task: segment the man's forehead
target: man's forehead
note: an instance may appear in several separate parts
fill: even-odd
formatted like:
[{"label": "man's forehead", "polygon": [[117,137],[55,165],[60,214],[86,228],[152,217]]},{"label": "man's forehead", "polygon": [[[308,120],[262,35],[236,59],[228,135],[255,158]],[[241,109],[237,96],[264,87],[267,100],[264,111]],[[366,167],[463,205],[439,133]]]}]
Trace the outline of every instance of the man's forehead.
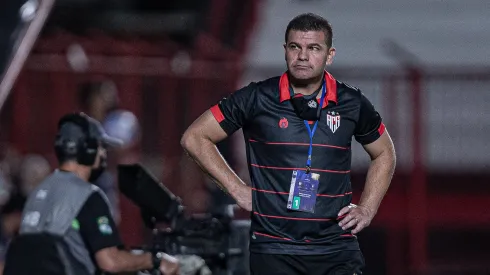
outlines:
[{"label": "man's forehead", "polygon": [[310,43],[321,43],[321,42],[325,43],[326,38],[324,32],[320,30],[318,31],[313,30],[309,31],[295,30],[291,30],[288,35],[288,43],[294,42],[299,43],[303,42]]}]

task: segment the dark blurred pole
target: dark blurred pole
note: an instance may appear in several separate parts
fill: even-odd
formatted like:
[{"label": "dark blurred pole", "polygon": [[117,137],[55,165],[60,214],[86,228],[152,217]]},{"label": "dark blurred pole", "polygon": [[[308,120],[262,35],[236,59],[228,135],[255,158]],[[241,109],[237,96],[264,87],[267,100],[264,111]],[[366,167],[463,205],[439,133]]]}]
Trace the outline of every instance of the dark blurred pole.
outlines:
[{"label": "dark blurred pole", "polygon": [[413,158],[412,177],[408,192],[409,216],[409,252],[410,266],[412,270],[411,274],[425,274],[427,267],[427,252],[428,248],[427,241],[428,230],[427,223],[427,193],[426,170],[424,163],[424,133],[425,122],[424,113],[424,101],[422,97],[422,72],[416,68],[409,68],[409,80],[412,86],[411,90],[413,111],[412,126],[413,144]]},{"label": "dark blurred pole", "polygon": [[51,10],[55,0],[4,0],[0,5],[0,77],[0,109],[1,109],[25,62]]},{"label": "dark blurred pole", "polygon": [[7,64],[10,60],[12,56],[12,52],[15,41],[14,35],[19,26],[21,22],[19,14],[20,7],[27,1],[25,0],[4,0],[0,5],[0,76],[4,74],[6,70]]}]

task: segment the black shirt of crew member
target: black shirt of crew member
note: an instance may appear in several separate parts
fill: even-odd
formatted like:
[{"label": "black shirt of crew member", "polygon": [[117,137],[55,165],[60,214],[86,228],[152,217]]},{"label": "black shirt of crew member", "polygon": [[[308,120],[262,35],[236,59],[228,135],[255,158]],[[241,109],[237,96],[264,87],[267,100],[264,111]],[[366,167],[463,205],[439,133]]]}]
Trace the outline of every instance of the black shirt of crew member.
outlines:
[{"label": "black shirt of crew member", "polygon": [[[104,199],[98,192],[94,192],[89,196],[76,217],[72,222],[72,228],[79,231],[86,247],[91,254],[92,260],[97,269],[95,274],[103,274],[101,270],[97,267],[97,263],[95,259],[96,252],[109,247],[115,247],[124,248],[108,205]],[[35,235],[31,237],[26,235],[16,244],[15,249],[20,253],[13,253],[11,258],[12,266],[21,267],[23,262],[31,270],[39,270],[36,274],[40,275],[51,274],[65,274],[56,272],[59,268],[58,262],[59,252],[53,245],[48,235],[44,241]],[[22,257],[15,257],[15,254],[22,254]],[[22,274],[27,274],[20,271],[18,271]],[[40,266],[35,269],[35,265]]]},{"label": "black shirt of crew member", "polygon": [[[224,131],[229,135],[242,127],[246,144],[247,159],[251,178],[252,195],[251,232],[250,252],[277,254],[310,255],[329,253],[345,250],[359,250],[357,239],[349,230],[344,231],[338,224],[339,220],[338,213],[341,209],[351,203],[352,195],[350,178],[351,162],[351,141],[353,136],[360,144],[365,145],[375,141],[384,133],[384,125],[378,112],[360,90],[336,80],[326,71],[324,81],[327,89],[316,131],[313,137],[311,172],[320,176],[314,213],[303,212],[287,209],[287,205],[293,170],[305,170],[310,141],[310,137],[304,121],[296,114],[290,99],[294,95],[289,83],[287,74],[251,84],[233,93],[209,109]],[[308,121],[309,126],[313,127],[314,121]]]}]

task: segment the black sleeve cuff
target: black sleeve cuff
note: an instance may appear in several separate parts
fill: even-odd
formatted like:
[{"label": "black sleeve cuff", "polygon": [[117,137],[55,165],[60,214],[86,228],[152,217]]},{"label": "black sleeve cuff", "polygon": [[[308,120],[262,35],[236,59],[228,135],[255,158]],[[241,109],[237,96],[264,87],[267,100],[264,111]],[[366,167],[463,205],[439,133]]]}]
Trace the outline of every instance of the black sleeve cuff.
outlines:
[{"label": "black sleeve cuff", "polygon": [[214,117],[221,127],[226,133],[229,136],[235,132],[240,128],[239,126],[226,119],[219,105],[220,104],[217,104],[210,108],[210,110]]},{"label": "black sleeve cuff", "polygon": [[385,130],[385,125],[381,122],[379,126],[369,133],[365,135],[359,135],[355,136],[356,141],[358,142],[362,145],[366,145],[371,143],[375,141],[381,137]]}]

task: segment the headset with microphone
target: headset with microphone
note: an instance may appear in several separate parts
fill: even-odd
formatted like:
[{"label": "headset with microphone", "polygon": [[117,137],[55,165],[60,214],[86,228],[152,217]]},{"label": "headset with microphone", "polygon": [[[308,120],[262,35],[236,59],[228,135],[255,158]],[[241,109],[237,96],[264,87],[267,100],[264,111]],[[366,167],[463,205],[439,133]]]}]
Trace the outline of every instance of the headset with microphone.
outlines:
[{"label": "headset with microphone", "polygon": [[[95,163],[99,146],[101,141],[93,131],[90,126],[89,117],[83,113],[76,113],[63,116],[58,123],[58,132],[55,143],[55,151],[56,155],[60,161],[64,161],[74,159],[81,165],[91,166]],[[77,136],[71,133],[78,131],[72,128],[70,129],[65,129],[68,127],[77,127],[82,130],[83,134]]]}]

